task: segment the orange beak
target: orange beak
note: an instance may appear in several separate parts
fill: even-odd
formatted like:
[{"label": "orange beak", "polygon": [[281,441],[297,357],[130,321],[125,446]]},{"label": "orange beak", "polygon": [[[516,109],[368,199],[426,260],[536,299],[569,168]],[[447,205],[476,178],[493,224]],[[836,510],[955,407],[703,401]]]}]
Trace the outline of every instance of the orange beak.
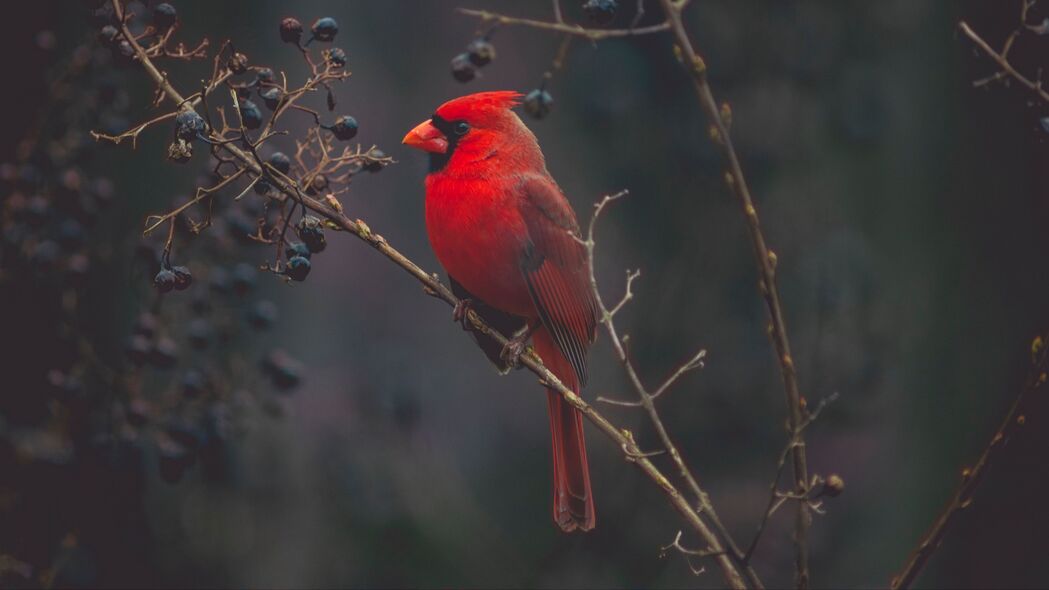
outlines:
[{"label": "orange beak", "polygon": [[435,153],[446,153],[448,146],[448,141],[445,135],[432,124],[431,120],[428,119],[415,127],[403,138],[402,143],[409,146],[428,152]]}]

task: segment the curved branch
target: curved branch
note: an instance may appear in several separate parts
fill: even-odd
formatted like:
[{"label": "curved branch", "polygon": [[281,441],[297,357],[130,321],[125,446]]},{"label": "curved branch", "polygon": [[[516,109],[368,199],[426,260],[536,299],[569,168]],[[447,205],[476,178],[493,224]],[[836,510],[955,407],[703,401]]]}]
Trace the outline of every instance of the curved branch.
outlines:
[{"label": "curved branch", "polygon": [[624,369],[638,399],[637,403],[599,398],[602,402],[623,406],[640,406],[646,411],[663,446],[670,455],[679,474],[696,498],[701,513],[707,514],[724,543],[728,545],[728,552],[713,544],[707,554],[730,558],[744,572],[753,588],[763,588],[763,584],[718,516],[708,494],[700,485],[670,436],[655,405],[655,400],[674,384],[685,373],[703,366],[706,350],[701,350],[677,368],[654,393],[650,392],[640,378],[626,348],[626,336],[621,336],[614,323],[615,316],[633,296],[632,286],[641,271],[628,272],[624,294],[618,303],[609,309],[601,296],[595,273],[595,227],[600,216],[610,203],[627,195],[627,190],[611,195],[607,195],[597,203],[587,229],[586,239],[576,238],[585,247],[588,263],[590,288],[596,302],[601,322],[605,327],[617,359]]},{"label": "curved branch", "polygon": [[591,41],[614,38],[646,35],[670,30],[670,23],[666,22],[651,26],[626,29],[590,29],[577,25],[573,25],[562,22],[552,22],[506,16],[501,14],[488,11],[460,8],[459,12],[465,15],[479,18],[486,22],[509,26],[520,26],[557,32],[586,38]]},{"label": "curved branch", "polygon": [[[759,273],[759,289],[765,301],[770,320],[769,334],[777,354],[786,398],[790,439],[800,442],[792,449],[793,473],[797,497],[806,497],[808,490],[808,470],[805,448],[801,435],[801,426],[806,419],[780,299],[776,285],[775,255],[767,246],[759,221],[757,212],[743,173],[739,159],[731,140],[726,120],[727,112],[723,114],[713,95],[706,76],[706,65],[694,49],[681,18],[682,3],[671,0],[660,0],[686,67],[690,73],[700,104],[710,121],[728,164],[726,180],[737,197],[743,210]],[[811,518],[807,502],[798,502],[798,512],[794,532],[796,552],[795,564],[797,588],[807,588],[809,584],[807,533]]]},{"label": "curved branch", "polygon": [[972,498],[980,482],[993,461],[1004,448],[1010,437],[1027,422],[1023,412],[1032,393],[1045,386],[1049,369],[1049,333],[1035,339],[1032,345],[1033,365],[1023,387],[1011,406],[1002,423],[972,466],[964,468],[961,473],[961,480],[951,499],[912,552],[900,572],[891,582],[891,589],[898,590],[909,588],[919,575],[941,542],[951,521],[972,502]]},{"label": "curved branch", "polygon": [[[634,464],[663,491],[670,503],[684,519],[705,541],[712,552],[721,552],[716,558],[727,583],[733,588],[747,588],[734,562],[723,552],[717,537],[682,494],[639,448],[629,430],[618,428],[593,407],[567,387],[533,353],[522,355],[520,362],[541,379],[546,386],[558,391],[565,401],[577,409],[606,436],[622,449],[626,460]],[[292,198],[327,219],[333,226],[348,232],[370,245],[421,283],[427,293],[454,307],[459,302],[454,294],[434,275],[428,273],[390,245],[383,237],[374,233],[362,220],[353,220],[305,194],[296,185],[274,176],[270,183],[287,198]],[[121,27],[130,41],[143,68],[163,92],[178,104],[186,103],[182,96],[156,67],[142,48],[132,37],[127,29],[120,0],[111,0]],[[231,144],[222,144],[219,148],[229,153],[254,174],[261,175],[262,169],[251,155]],[[508,344],[508,339],[490,327],[474,312],[470,311],[466,316],[475,329],[504,345]]]},{"label": "curved branch", "polygon": [[991,48],[966,22],[962,21],[958,24],[959,29],[998,65],[1002,70],[985,80],[997,80],[1009,76],[1030,90],[1034,92],[1044,101],[1049,102],[1049,93],[1043,88],[1041,80],[1035,81],[1029,79],[1015,69],[1008,60],[1004,51],[1000,53]]}]

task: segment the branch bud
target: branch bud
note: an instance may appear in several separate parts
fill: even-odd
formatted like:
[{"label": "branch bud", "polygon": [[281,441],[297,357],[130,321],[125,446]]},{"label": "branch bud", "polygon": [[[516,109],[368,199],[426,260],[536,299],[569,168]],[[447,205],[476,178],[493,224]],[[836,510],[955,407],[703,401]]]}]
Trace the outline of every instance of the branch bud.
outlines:
[{"label": "branch bud", "polygon": [[324,196],[324,200],[326,204],[339,214],[343,213],[343,208],[341,204],[333,193],[328,193]]},{"label": "branch bud", "polygon": [[831,497],[837,497],[843,492],[845,485],[843,478],[837,474],[832,474],[826,478],[820,491],[820,495]]},{"label": "branch bud", "polygon": [[720,116],[724,125],[727,128],[731,127],[732,123],[732,111],[731,107],[728,102],[723,102],[720,106]]}]

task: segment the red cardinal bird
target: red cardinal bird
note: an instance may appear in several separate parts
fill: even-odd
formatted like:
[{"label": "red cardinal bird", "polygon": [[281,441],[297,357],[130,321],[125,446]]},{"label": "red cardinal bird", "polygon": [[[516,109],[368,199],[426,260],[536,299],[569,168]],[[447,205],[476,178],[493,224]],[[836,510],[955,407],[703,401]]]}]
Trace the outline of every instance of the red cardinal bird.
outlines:
[{"label": "red cardinal bird", "polygon": [[[578,233],[577,217],[547,169],[535,137],[511,109],[519,103],[520,93],[504,91],[479,93],[458,98],[441,105],[430,118],[409,131],[402,143],[430,153],[430,172],[426,179],[426,223],[432,248],[451,279],[452,289],[465,303],[457,307],[453,316],[461,322],[471,308],[491,325],[514,339],[505,347],[475,332],[479,346],[504,374],[515,365],[529,336],[547,367],[567,386],[577,393],[587,380],[587,347],[594,341],[597,316],[589,281],[589,269],[584,249],[569,232]],[[547,390],[553,449],[553,518],[562,531],[589,530],[596,526],[581,413],[564,401],[556,391]]]}]

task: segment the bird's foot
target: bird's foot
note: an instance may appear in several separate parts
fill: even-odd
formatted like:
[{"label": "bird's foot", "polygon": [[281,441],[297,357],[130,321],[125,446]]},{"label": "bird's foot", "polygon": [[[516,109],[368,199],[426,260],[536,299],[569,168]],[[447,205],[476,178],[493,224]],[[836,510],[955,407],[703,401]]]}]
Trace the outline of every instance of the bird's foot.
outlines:
[{"label": "bird's foot", "polygon": [[501,359],[511,368],[518,368],[520,359],[526,350],[528,340],[537,326],[529,325],[517,333],[504,345],[500,355]]},{"label": "bird's foot", "polygon": [[524,339],[520,339],[515,338],[507,342],[500,355],[501,359],[511,368],[517,368],[519,365],[520,358],[524,353],[527,347]]},{"label": "bird's foot", "polygon": [[453,321],[454,321],[460,324],[463,330],[471,330],[468,318],[469,312],[471,311],[473,304],[473,300],[469,298],[463,298],[458,300],[453,309],[452,315]]}]

